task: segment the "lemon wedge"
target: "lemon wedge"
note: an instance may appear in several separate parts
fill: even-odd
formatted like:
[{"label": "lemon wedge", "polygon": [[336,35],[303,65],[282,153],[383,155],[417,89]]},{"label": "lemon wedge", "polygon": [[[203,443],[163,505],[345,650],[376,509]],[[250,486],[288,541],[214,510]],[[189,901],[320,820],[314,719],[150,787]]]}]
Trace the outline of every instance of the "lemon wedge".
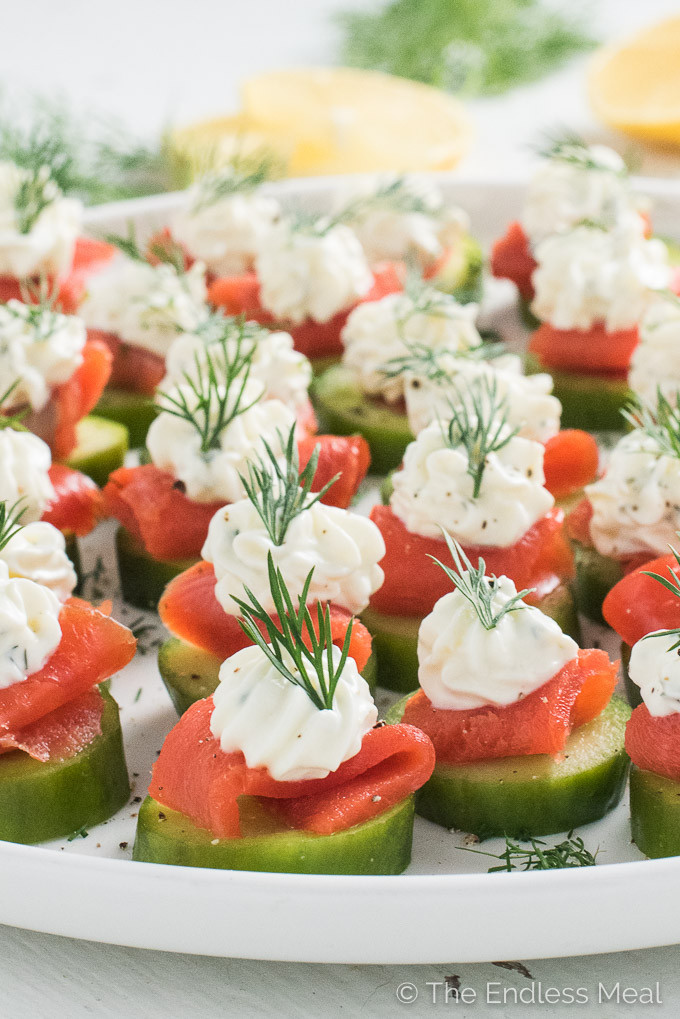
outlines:
[{"label": "lemon wedge", "polygon": [[595,56],[589,75],[589,97],[594,112],[609,126],[638,138],[670,146],[680,146],[680,16],[663,21],[621,45],[606,47]]}]

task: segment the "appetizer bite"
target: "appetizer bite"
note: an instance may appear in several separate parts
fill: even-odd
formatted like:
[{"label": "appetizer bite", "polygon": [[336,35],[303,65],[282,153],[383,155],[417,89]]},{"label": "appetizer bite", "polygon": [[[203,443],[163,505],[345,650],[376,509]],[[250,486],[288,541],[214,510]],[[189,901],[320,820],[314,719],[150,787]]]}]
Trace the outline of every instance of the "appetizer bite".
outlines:
[{"label": "appetizer bite", "polygon": [[[674,625],[647,633],[633,645],[628,666],[630,682],[639,688],[641,701],[634,709],[626,730],[626,749],[631,759],[630,796],[631,823],[633,839],[643,853],[652,858],[680,855],[680,654],[680,628],[676,625],[680,614],[680,582],[677,572],[680,560],[676,551],[672,549],[674,563],[663,574],[647,571],[646,575],[650,583],[658,582],[663,588],[664,612],[673,618]],[[669,597],[675,601],[674,611],[670,612]]]},{"label": "appetizer bite", "polygon": [[156,412],[153,396],[165,373],[165,359],[171,345],[180,333],[193,331],[207,318],[205,267],[198,261],[186,270],[182,253],[176,246],[151,243],[149,251],[141,250],[131,230],[127,238],[109,237],[119,248],[119,255],[106,270],[91,278],[80,313],[88,328],[88,335],[109,347],[113,361],[108,387],[96,407],[99,415],[124,425],[128,430],[132,447],[141,446]]},{"label": "appetizer bite", "polygon": [[361,617],[373,636],[380,685],[406,692],[417,686],[417,641],[420,624],[446,590],[447,580],[433,560],[434,556],[452,566],[441,530],[447,531],[464,545],[468,557],[484,556],[492,572],[509,576],[520,588],[531,588],[531,601],[557,620],[564,631],[578,635],[578,625],[573,598],[568,585],[573,573],[572,553],[563,530],[564,512],[555,506],[552,494],[546,488],[543,468],[544,446],[522,436],[507,421],[507,402],[499,398],[495,385],[483,379],[451,404],[448,417],[429,424],[407,448],[402,468],[393,475],[393,491],[388,505],[375,506],[370,515],[385,540],[386,552],[381,564],[386,578]]},{"label": "appetizer bite", "polygon": [[297,873],[400,874],[410,862],[413,824],[413,793],[431,776],[435,753],[429,739],[413,725],[377,725],[377,711],[367,684],[351,656],[352,620],[348,623],[341,649],[334,644],[330,608],[319,605],[314,616],[307,607],[308,592],[317,586],[314,566],[303,581],[297,608],[270,550],[267,555],[268,599],[280,609],[274,618],[251,591],[235,602],[248,644],[226,659],[219,668],[219,682],[213,696],[194,702],[168,735],[153,769],[149,795],[140,808],[134,851],[135,860],[190,866]]},{"label": "appetizer bite", "polygon": [[645,238],[640,219],[629,226],[610,231],[598,222],[581,223],[567,233],[554,234],[536,248],[537,267],[533,274],[535,293],[531,308],[541,323],[529,340],[527,363],[529,369],[551,372],[555,393],[562,403],[564,424],[591,430],[617,429],[621,427],[620,411],[629,396],[627,377],[632,355],[639,339],[638,327],[656,293],[670,284],[670,272],[665,245],[659,240]]},{"label": "appetizer bite", "polygon": [[600,479],[585,488],[585,498],[569,513],[567,525],[574,551],[576,570],[576,592],[579,609],[595,621],[602,622],[602,603],[607,593],[622,576],[656,555],[664,553],[680,528],[680,409],[677,392],[672,404],[659,392],[654,412],[640,402],[631,404],[623,415],[633,429],[620,439],[609,455],[605,471]]},{"label": "appetizer bite", "polygon": [[541,154],[545,159],[530,181],[521,220],[510,223],[506,234],[494,244],[491,256],[491,270],[496,277],[509,279],[516,285],[527,310],[534,295],[533,273],[537,265],[535,254],[537,246],[553,235],[571,232],[577,225],[587,221],[600,223],[609,231],[641,220],[647,226],[646,216],[640,210],[640,200],[633,194],[627,168],[621,156],[612,149],[602,145],[588,145],[576,136],[553,141]]},{"label": "appetizer bite", "polygon": [[384,175],[355,185],[349,192],[345,189],[338,204],[337,216],[354,230],[360,241],[370,265],[375,266],[388,262],[403,262],[416,265],[422,275],[431,280],[434,286],[451,293],[462,303],[477,301],[481,298],[483,257],[480,246],[469,233],[469,216],[459,207],[446,204],[434,181],[419,175]]},{"label": "appetizer bite", "polygon": [[0,839],[24,843],[35,843],[64,836],[108,819],[127,801],[129,786],[117,706],[103,682],[133,659],[136,641],[130,631],[109,617],[105,606],[99,609],[69,595],[76,577],[57,539],[61,536],[46,523],[35,523],[21,529],[21,513],[0,502],[0,775]]},{"label": "appetizer bite", "polygon": [[[212,518],[202,552],[203,560],[171,581],[160,600],[159,615],[173,637],[159,649],[159,670],[179,714],[215,689],[221,662],[251,642],[241,625],[240,599],[253,592],[268,612],[281,614],[286,606],[272,600],[266,561],[270,554],[294,597],[301,597],[316,620],[320,606],[329,617],[332,641],[342,647],[352,617],[366,607],[370,597],[382,583],[383,575],[378,563],[386,550],[377,527],[368,519],[322,501],[341,482],[333,478],[318,492],[312,492],[320,449],[316,448],[301,471],[294,435],[291,430],[285,449],[284,463],[268,444],[261,459],[248,462],[247,475],[241,479],[246,497],[218,510]],[[370,636],[364,626],[355,621],[351,630],[350,656],[369,683],[375,682]],[[317,564],[312,585],[305,587],[304,580],[311,564]]]},{"label": "appetizer bite", "polygon": [[103,483],[111,470],[122,464],[127,447],[127,433],[121,426],[88,415],[97,403],[111,373],[111,354],[100,340],[88,337],[84,323],[78,316],[64,314],[56,310],[43,287],[41,293],[24,291],[26,302],[13,299],[0,306],[0,380],[13,380],[0,399],[0,414],[21,418],[24,425],[47,442],[56,461],[66,461]]},{"label": "appetizer bite", "polygon": [[266,234],[258,251],[253,272],[219,278],[209,285],[208,300],[229,315],[241,315],[266,325],[274,323],[290,332],[298,350],[310,359],[316,371],[336,361],[342,353],[340,334],[350,312],[360,301],[371,301],[401,289],[401,275],[395,266],[388,264],[371,271],[358,238],[347,225],[330,217],[313,218],[301,216],[280,219]]},{"label": "appetizer bite", "polygon": [[68,555],[80,574],[80,561],[77,539],[91,532],[104,514],[102,494],[90,477],[65,465],[52,463],[50,449],[44,441],[24,428],[19,417],[0,417],[0,500],[9,506],[20,505],[24,525],[42,521],[55,527],[63,536]]},{"label": "appetizer bite", "polygon": [[321,448],[314,459],[311,486],[318,491],[340,470],[341,480],[330,493],[326,488],[322,497],[346,507],[368,469],[369,455],[364,439],[313,435],[298,427],[294,411],[280,400],[267,398],[264,381],[252,371],[257,344],[250,342],[246,324],[241,322],[239,329],[222,331],[212,350],[206,346],[179,386],[159,396],[160,412],[153,421],[146,437],[150,463],[113,472],[104,492],[109,514],[121,522],[117,537],[117,552],[124,597],[138,607],[155,607],[167,582],[193,564],[200,556],[211,519],[219,508],[242,499],[249,461],[261,455],[272,455],[279,465],[285,462],[288,448],[306,465],[317,445]]},{"label": "appetizer bite", "polygon": [[489,575],[482,557],[474,567],[459,545],[444,536],[454,569],[436,562],[453,590],[441,597],[420,626],[418,641],[418,673],[420,689],[394,706],[386,720],[416,725],[432,739],[437,761],[433,775],[417,795],[417,811],[429,820],[486,838],[491,836],[532,837],[566,831],[600,818],[621,800],[629,764],[624,748],[624,733],[631,709],[613,694],[618,668],[602,650],[581,650],[556,622],[525,601],[532,592],[518,589],[509,577]]},{"label": "appetizer bite", "polygon": [[659,391],[671,402],[675,401],[680,390],[680,296],[669,290],[657,294],[641,320],[639,332],[639,342],[632,354],[628,376],[628,385],[634,396],[653,411],[656,406]]},{"label": "appetizer bite", "polygon": [[48,147],[39,142],[34,150],[26,149],[15,152],[16,161],[0,161],[0,215],[3,225],[0,241],[0,301],[24,300],[23,290],[27,282],[45,282],[56,297],[58,307],[66,314],[73,314],[81,302],[89,275],[101,269],[112,256],[113,250],[108,244],[79,236],[82,223],[82,205],[78,200],[65,196],[60,185],[68,183],[69,168],[63,164],[50,163]]}]

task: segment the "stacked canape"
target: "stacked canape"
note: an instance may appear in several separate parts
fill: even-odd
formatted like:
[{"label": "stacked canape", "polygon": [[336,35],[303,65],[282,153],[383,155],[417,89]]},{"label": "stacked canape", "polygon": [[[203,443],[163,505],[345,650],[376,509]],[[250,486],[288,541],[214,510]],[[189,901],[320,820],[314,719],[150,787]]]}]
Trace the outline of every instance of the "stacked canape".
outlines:
[{"label": "stacked canape", "polygon": [[414,724],[432,739],[437,761],[433,775],[417,795],[417,812],[441,825],[477,834],[481,838],[497,835],[527,837],[560,832],[600,818],[620,801],[629,765],[624,749],[624,732],[631,709],[613,695],[618,666],[601,650],[583,650],[551,619],[525,601],[530,591],[519,591],[508,577],[487,575],[483,558],[474,567],[458,545],[446,538],[452,569],[437,563],[452,591],[442,596],[420,626],[418,641],[419,690],[393,707],[387,720]]},{"label": "stacked canape", "polygon": [[122,426],[88,415],[97,403],[111,373],[111,354],[101,341],[87,336],[85,325],[78,316],[64,314],[53,307],[53,300],[34,294],[34,302],[27,293],[28,303],[12,299],[0,307],[0,413],[17,418],[49,444],[54,460],[67,462],[84,471],[102,484],[113,469],[121,465],[127,446],[127,432]]},{"label": "stacked canape", "polygon": [[0,839],[31,844],[66,835],[107,819],[127,801],[129,787],[117,705],[102,683],[132,660],[136,643],[130,631],[110,618],[104,605],[100,610],[70,596],[76,579],[73,567],[66,556],[60,533],[46,523],[33,523],[21,528],[21,509],[9,510],[6,503],[0,503]]},{"label": "stacked canape", "polygon": [[[348,623],[341,648],[335,645],[329,606],[312,613],[306,606],[310,591],[318,587],[313,566],[304,579],[296,605],[270,550],[266,565],[267,591],[260,597],[246,589],[246,599],[236,601],[247,645],[234,653],[219,666],[219,681],[212,696],[193,702],[166,739],[152,773],[149,795],[140,809],[134,852],[135,860],[190,866],[300,873],[397,874],[410,862],[414,811],[413,794],[429,777],[435,764],[432,743],[419,729],[407,724],[377,725],[377,711],[367,684],[351,654],[352,622]],[[272,602],[276,615],[265,606]]]},{"label": "stacked canape", "polygon": [[[242,479],[246,497],[218,510],[212,518],[202,553],[203,560],[169,583],[159,603],[159,614],[173,637],[162,647],[158,657],[161,674],[178,711],[182,712],[198,698],[208,696],[216,687],[220,662],[251,642],[241,626],[241,598],[253,594],[270,613],[281,609],[272,599],[267,561],[269,554],[295,597],[301,596],[316,620],[320,606],[328,612],[333,642],[342,646],[353,616],[364,609],[384,577],[378,563],[386,551],[377,527],[366,518],[321,501],[339,483],[332,479],[320,492],[312,493],[320,449],[315,449],[302,472],[292,431],[284,451],[284,462],[270,445],[260,460],[248,463],[248,475]],[[369,681],[375,681],[370,637],[364,626],[354,622],[349,651],[359,670]],[[312,564],[316,569],[311,585],[305,586],[305,579]]]},{"label": "stacked canape", "polygon": [[381,684],[404,692],[417,686],[416,644],[420,623],[444,592],[447,580],[432,560],[433,556],[450,563],[442,529],[458,539],[472,558],[483,555],[493,572],[509,576],[520,587],[532,588],[531,600],[569,632],[578,633],[574,602],[568,585],[573,573],[573,557],[563,530],[564,513],[545,486],[543,444],[521,436],[508,422],[506,401],[499,398],[495,385],[484,378],[458,394],[446,419],[439,419],[425,427],[406,451],[403,467],[393,475],[393,491],[388,505],[375,507],[371,514],[385,541],[386,553],[381,563],[386,579],[361,617],[373,635]]},{"label": "stacked canape", "polygon": [[573,542],[576,566],[576,589],[579,608],[592,619],[601,621],[602,602],[607,593],[624,574],[654,556],[665,552],[680,526],[680,411],[677,391],[672,404],[659,391],[653,412],[641,403],[631,405],[625,416],[633,429],[620,439],[610,453],[604,475],[592,485],[586,486],[585,497],[569,514],[568,529]]},{"label": "stacked canape", "polygon": [[[348,506],[369,465],[368,449],[362,437],[316,436],[307,429],[312,424],[306,398],[296,407],[307,427],[298,424],[296,410],[280,399],[270,397],[271,386],[277,384],[294,400],[303,393],[298,386],[287,384],[283,374],[273,384],[268,359],[258,360],[258,338],[245,322],[217,318],[218,337],[200,347],[191,369],[183,372],[177,386],[159,395],[160,413],[153,419],[146,440],[150,463],[114,471],[104,492],[109,512],[121,522],[116,545],[124,596],[138,606],[155,608],[166,582],[197,561],[207,535],[209,522],[219,508],[239,500],[245,495],[244,481],[250,460],[272,454],[280,464],[286,460],[286,449],[292,445],[305,465],[317,444],[322,448],[314,461],[313,488],[318,491],[339,471],[342,479],[324,498]],[[291,352],[284,347],[281,354],[283,364]]]}]

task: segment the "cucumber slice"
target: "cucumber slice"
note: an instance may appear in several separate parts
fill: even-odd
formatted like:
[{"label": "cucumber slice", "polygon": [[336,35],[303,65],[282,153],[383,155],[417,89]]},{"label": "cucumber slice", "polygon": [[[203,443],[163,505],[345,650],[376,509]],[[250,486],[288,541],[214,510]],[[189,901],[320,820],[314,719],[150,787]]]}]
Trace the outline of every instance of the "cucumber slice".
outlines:
[{"label": "cucumber slice", "polygon": [[[523,324],[526,328],[532,331],[536,330],[541,324],[540,320],[535,316],[531,309],[532,300],[525,297],[520,294],[518,299],[520,316]],[[536,369],[537,372],[542,369]]]},{"label": "cucumber slice", "polygon": [[414,810],[414,798],[410,796],[382,814],[360,825],[326,836],[284,828],[267,810],[263,801],[243,796],[239,802],[243,837],[217,840],[209,830],[200,828],[184,815],[161,805],[148,796],[140,807],[133,856],[133,860],[174,865],[282,873],[384,875],[399,874],[408,866],[411,856]]},{"label": "cucumber slice", "polygon": [[680,783],[632,765],[630,776],[630,805],[632,837],[637,846],[647,857],[656,858],[680,855]]},{"label": "cucumber slice", "polygon": [[97,415],[108,420],[120,423],[126,427],[129,435],[129,443],[131,448],[136,448],[144,445],[148,429],[158,413],[158,408],[151,396],[117,389],[107,389],[102,395],[95,409]]},{"label": "cucumber slice", "polygon": [[139,608],[155,610],[166,585],[176,576],[196,563],[197,559],[173,560],[157,560],[150,556],[140,542],[123,527],[119,527],[116,536],[116,551],[122,591],[125,601]]},{"label": "cucumber slice", "polygon": [[370,398],[362,392],[351,371],[341,366],[337,366],[328,370],[314,382],[311,392],[315,409],[319,418],[321,429],[333,434],[349,435],[359,433],[367,440],[371,451],[371,473],[385,474],[401,464],[406,447],[413,439],[406,414],[390,409],[387,404]]},{"label": "cucumber slice", "polygon": [[327,370],[339,364],[341,360],[341,356],[337,353],[336,355],[324,356],[310,359],[312,369],[313,379],[317,378]]},{"label": "cucumber slice", "polygon": [[[196,701],[212,694],[218,685],[219,669],[222,663],[220,658],[177,638],[170,638],[161,645],[158,655],[158,667],[165,686],[176,710],[180,716]],[[370,688],[374,690],[376,679],[376,657],[372,654],[362,672]]]},{"label": "cucumber slice", "polygon": [[66,836],[81,828],[96,825],[108,819],[126,803],[130,790],[124,754],[118,707],[106,688],[100,686],[104,707],[101,722],[102,734],[72,758],[40,763],[19,750],[0,756],[0,840],[30,844]]},{"label": "cucumber slice", "polygon": [[629,664],[632,649],[630,645],[623,642],[621,644],[621,669],[624,687],[627,699],[632,708],[636,707],[642,703],[642,699],[640,689],[632,680],[629,673]]},{"label": "cucumber slice", "polygon": [[477,241],[471,235],[466,235],[459,250],[451,253],[437,273],[430,281],[436,288],[451,294],[462,304],[480,302],[482,295],[482,276],[484,259],[481,247]]},{"label": "cucumber slice", "polygon": [[105,485],[111,472],[123,465],[125,455],[128,449],[128,430],[122,425],[90,414],[77,424],[77,446],[66,462],[71,468],[79,470],[89,476],[100,486]]},{"label": "cucumber slice", "polygon": [[563,428],[578,428],[590,431],[623,431],[626,426],[620,410],[632,399],[632,394],[625,379],[611,377],[605,374],[581,374],[547,368],[530,352],[525,355],[525,373],[549,372],[553,379],[553,395],[559,399],[562,405],[561,423]]},{"label": "cucumber slice", "polygon": [[76,595],[81,595],[84,578],[78,540],[74,534],[70,533],[65,535],[66,545],[66,554],[74,566],[77,578],[77,583],[73,593]]},{"label": "cucumber slice", "polygon": [[[597,718],[571,733],[562,756],[529,755],[455,765],[438,764],[432,776],[416,796],[416,810],[422,816],[443,826],[477,834],[481,839],[505,835],[521,839],[567,831],[599,819],[619,803],[625,786],[629,762],[624,747],[625,728],[632,710],[622,699],[615,697]],[[403,714],[406,698],[391,709],[386,719],[390,724],[399,721]]]},{"label": "cucumber slice", "polygon": [[574,587],[578,610],[594,622],[603,624],[602,607],[604,599],[613,586],[623,577],[623,569],[618,561],[601,555],[594,547],[584,545],[576,541],[572,542],[576,575]]},{"label": "cucumber slice", "polygon": [[[373,640],[373,653],[377,667],[377,685],[401,693],[411,692],[418,688],[418,668],[417,645],[421,618],[384,615],[368,608],[361,615],[361,620],[371,633]],[[539,602],[538,607],[558,622],[562,630],[580,642],[580,627],[573,597],[567,585],[561,584]]]}]

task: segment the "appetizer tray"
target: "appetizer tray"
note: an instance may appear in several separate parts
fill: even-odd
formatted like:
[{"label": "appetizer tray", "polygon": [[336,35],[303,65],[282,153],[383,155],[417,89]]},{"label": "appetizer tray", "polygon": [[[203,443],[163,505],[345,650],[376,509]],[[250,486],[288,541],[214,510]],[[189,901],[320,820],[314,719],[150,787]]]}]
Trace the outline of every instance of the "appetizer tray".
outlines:
[{"label": "appetizer tray", "polygon": [[[598,853],[595,868],[487,874],[487,868],[499,862],[469,849],[498,854],[504,847],[500,839],[476,845],[467,837],[417,818],[411,867],[399,877],[314,876],[205,870],[136,863],[131,860],[137,811],[144,796],[150,768],[176,716],[156,668],[156,650],[164,635],[156,616],[122,604],[118,598],[114,614],[135,631],[141,648],[134,662],[112,680],[112,692],[120,706],[132,787],[129,803],[109,822],[61,841],[34,848],[0,841],[0,923],[80,938],[144,948],[220,956],[335,963],[431,963],[504,960],[607,952],[680,942],[680,858],[646,861],[631,842],[626,800],[604,820],[578,830],[588,849]],[[522,182],[478,182],[443,176],[439,179],[447,198],[462,205],[470,214],[473,232],[486,248],[521,209]],[[166,222],[179,196],[165,196],[90,209],[87,222],[92,232],[122,232],[133,219],[141,236]],[[117,585],[113,552],[113,524],[105,524],[81,544],[91,599],[109,597]],[[483,308],[483,325],[499,327],[509,343],[520,346],[524,338],[510,285],[489,281]],[[680,183],[644,180],[639,187],[654,199],[654,220],[662,234],[680,239]],[[288,203],[322,211],[339,182],[328,179],[270,185]],[[609,632],[589,626],[586,646],[602,646],[616,655],[616,644]],[[377,499],[377,486],[368,484],[361,498],[366,507]]]}]

